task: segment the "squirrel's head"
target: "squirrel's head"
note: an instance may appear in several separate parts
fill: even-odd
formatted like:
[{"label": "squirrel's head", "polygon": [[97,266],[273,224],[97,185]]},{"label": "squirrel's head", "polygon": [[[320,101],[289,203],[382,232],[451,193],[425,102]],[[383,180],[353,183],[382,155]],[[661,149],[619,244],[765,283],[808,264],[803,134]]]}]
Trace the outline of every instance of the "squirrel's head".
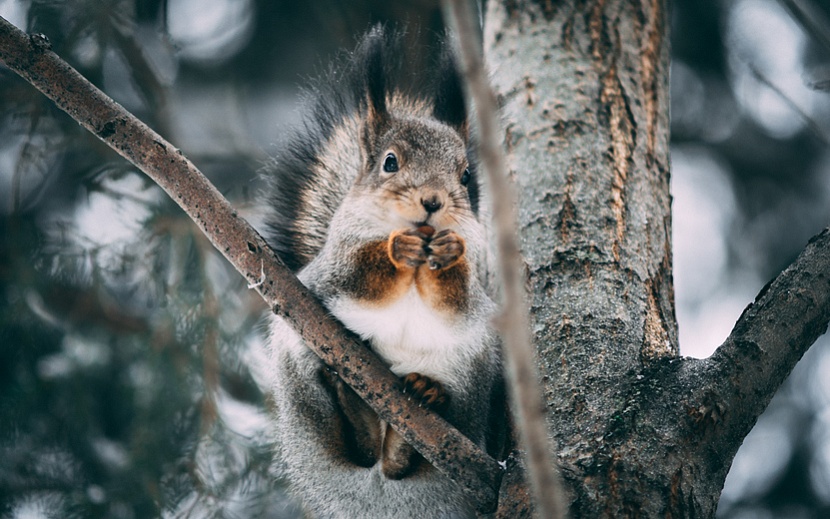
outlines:
[{"label": "squirrel's head", "polygon": [[383,31],[377,28],[368,34],[362,43],[366,78],[360,135],[362,166],[354,188],[372,197],[375,206],[393,226],[429,224],[439,230],[458,227],[465,221],[476,217],[478,192],[474,166],[470,157],[469,127],[459,75],[450,51],[445,49],[439,66],[432,99],[422,101],[388,89],[385,63],[388,59]]},{"label": "squirrel's head", "polygon": [[[467,154],[467,144],[453,128],[435,120],[413,117],[390,120],[387,127],[375,138],[365,138],[363,168],[356,183],[356,188],[372,195],[375,205],[382,209],[397,226],[408,224],[415,225],[428,224],[439,230],[456,227],[465,219],[473,217],[470,189],[472,173]],[[371,131],[364,128],[364,136]]]}]

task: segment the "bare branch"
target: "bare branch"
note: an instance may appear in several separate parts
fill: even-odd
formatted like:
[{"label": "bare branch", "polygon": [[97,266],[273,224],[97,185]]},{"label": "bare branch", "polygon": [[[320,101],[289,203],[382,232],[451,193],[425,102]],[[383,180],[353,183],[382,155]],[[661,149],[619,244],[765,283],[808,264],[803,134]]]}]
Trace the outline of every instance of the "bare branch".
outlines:
[{"label": "bare branch", "polygon": [[830,145],[830,140],[820,125],[808,114],[789,96],[776,85],[764,74],[759,70],[753,64],[749,64],[749,68],[754,77],[774,91],[782,100],[804,120],[811,132],[825,145]]},{"label": "bare branch", "polygon": [[265,242],[182,153],[104,94],[50,50],[49,41],[42,35],[27,35],[0,17],[0,61],[31,83],[71,116],[160,185],[188,214],[216,247],[260,294],[270,307],[293,326],[311,348],[387,422],[397,430],[433,465],[469,491],[483,512],[494,509],[501,471],[496,462],[436,414],[423,409],[402,395],[398,380],[385,366],[380,359],[326,312],[324,308],[270,250]]},{"label": "bare branch", "polygon": [[830,316],[830,228],[812,238],[796,260],[767,285],[744,311],[727,340],[710,358],[710,376],[705,390],[717,395],[724,412],[724,435],[737,437],[736,446],[749,430],[798,361],[819,336],[826,332]]},{"label": "bare branch", "polygon": [[442,4],[445,16],[457,34],[461,66],[464,74],[472,108],[476,114],[480,130],[482,167],[485,172],[491,192],[499,195],[492,197],[499,257],[499,272],[504,293],[503,310],[499,322],[505,349],[512,406],[525,453],[529,477],[540,517],[551,518],[565,517],[566,512],[561,483],[555,463],[550,453],[542,394],[538,380],[533,346],[531,342],[523,276],[524,271],[517,238],[518,234],[514,209],[516,197],[513,188],[507,180],[505,160],[501,144],[495,97],[489,85],[481,54],[475,14],[469,0],[443,0]]},{"label": "bare branch", "polygon": [[[806,33],[812,37],[814,41],[824,47],[825,51],[830,51],[830,21],[821,9],[809,0],[778,0],[787,9],[792,17],[799,23]],[[819,91],[830,91],[830,72],[824,67],[819,67],[807,71],[805,79],[807,86]]]},{"label": "bare branch", "polygon": [[790,13],[797,22],[819,43],[824,46],[826,50],[830,50],[830,23],[822,11],[808,0],[779,0]]}]

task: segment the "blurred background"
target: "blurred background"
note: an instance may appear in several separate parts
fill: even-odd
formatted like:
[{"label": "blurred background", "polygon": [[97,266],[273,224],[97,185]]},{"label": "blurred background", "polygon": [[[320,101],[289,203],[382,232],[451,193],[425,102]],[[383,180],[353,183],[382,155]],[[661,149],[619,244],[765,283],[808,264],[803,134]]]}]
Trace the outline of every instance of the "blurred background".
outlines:
[{"label": "blurred background", "polygon": [[[282,481],[270,474],[266,418],[268,403],[262,391],[263,305],[167,196],[13,73],[0,67],[0,518],[298,517],[298,510],[284,495]],[[743,308],[830,220],[830,4],[825,0],[674,0],[672,16],[672,138],[675,282],[682,354],[698,357],[708,356],[727,335]],[[245,217],[257,222],[258,174],[299,113],[298,87],[375,20],[401,20],[421,29],[410,37],[427,42],[442,30],[437,1],[329,0],[0,0],[0,14],[22,29],[47,34],[55,51],[103,90],[175,144],[204,171]],[[822,337],[797,367],[741,448],[728,478],[719,509],[721,518],[830,518],[830,344]]]}]

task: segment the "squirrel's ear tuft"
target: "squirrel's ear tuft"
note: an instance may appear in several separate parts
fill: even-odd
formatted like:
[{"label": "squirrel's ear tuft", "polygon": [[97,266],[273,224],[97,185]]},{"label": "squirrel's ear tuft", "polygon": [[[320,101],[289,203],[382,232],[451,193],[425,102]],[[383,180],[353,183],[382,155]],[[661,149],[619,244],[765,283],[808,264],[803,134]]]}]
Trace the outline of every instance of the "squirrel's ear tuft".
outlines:
[{"label": "squirrel's ear tuft", "polygon": [[461,76],[452,49],[451,41],[446,41],[440,58],[435,87],[435,99],[433,113],[435,118],[455,128],[461,135],[465,142],[469,136],[469,127]]},{"label": "squirrel's ear tuft", "polygon": [[382,24],[377,24],[371,28],[363,38],[357,50],[357,60],[362,69],[363,75],[363,84],[366,106],[367,122],[374,126],[378,125],[387,118],[386,96],[387,84],[387,77],[390,72],[387,65],[390,56],[387,56],[390,36]]},{"label": "squirrel's ear tuft", "polygon": [[361,40],[355,52],[353,62],[355,78],[359,83],[358,103],[363,113],[363,121],[360,133],[361,151],[366,169],[372,169],[377,159],[377,139],[382,134],[390,119],[386,101],[387,92],[390,82],[389,76],[391,72],[390,61],[392,57],[395,34],[387,31],[383,25],[377,24],[371,28]]}]

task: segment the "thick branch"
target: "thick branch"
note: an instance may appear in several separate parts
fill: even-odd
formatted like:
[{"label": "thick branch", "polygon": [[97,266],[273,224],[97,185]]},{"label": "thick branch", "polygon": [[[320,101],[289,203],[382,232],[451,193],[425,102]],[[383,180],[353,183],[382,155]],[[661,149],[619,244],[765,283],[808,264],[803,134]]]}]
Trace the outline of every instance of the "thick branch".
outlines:
[{"label": "thick branch", "polygon": [[475,112],[480,131],[482,168],[486,175],[493,198],[494,221],[498,248],[499,270],[504,296],[503,312],[500,317],[500,330],[504,345],[511,402],[524,450],[529,477],[540,517],[551,518],[565,517],[566,508],[555,462],[550,453],[542,394],[538,380],[534,351],[530,338],[523,267],[519,246],[515,210],[516,192],[508,182],[506,163],[501,145],[496,99],[488,83],[476,29],[475,13],[469,0],[443,0],[443,6],[446,17],[457,33],[460,59],[472,108]]},{"label": "thick branch", "polygon": [[743,313],[725,343],[708,359],[710,370],[703,392],[711,394],[710,399],[718,399],[707,406],[717,407],[723,419],[723,433],[727,440],[725,444],[737,447],[800,358],[821,334],[826,332],[830,318],[830,228],[812,238],[796,260],[765,287]]},{"label": "thick branch", "polygon": [[257,290],[270,307],[292,324],[311,348],[387,422],[397,430],[433,465],[468,490],[482,511],[494,509],[500,474],[497,463],[441,418],[402,396],[398,380],[385,366],[380,359],[329,315],[323,307],[269,249],[264,241],[182,153],[104,94],[51,51],[48,40],[42,35],[28,36],[0,17],[0,61],[36,87],[78,122],[127,159],[162,187],[198,225],[212,243]]}]

